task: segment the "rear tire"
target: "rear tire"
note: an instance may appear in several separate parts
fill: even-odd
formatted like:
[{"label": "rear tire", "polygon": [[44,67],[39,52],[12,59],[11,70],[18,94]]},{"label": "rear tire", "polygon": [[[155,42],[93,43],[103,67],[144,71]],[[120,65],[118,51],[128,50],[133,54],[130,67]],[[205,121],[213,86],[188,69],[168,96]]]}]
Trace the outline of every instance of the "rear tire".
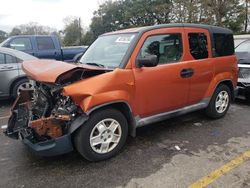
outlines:
[{"label": "rear tire", "polygon": [[213,95],[207,108],[206,109],[206,115],[211,118],[216,119],[223,117],[227,112],[229,108],[232,98],[231,91],[229,87],[227,85],[221,84],[216,89]]},{"label": "rear tire", "polygon": [[125,144],[127,138],[128,132],[128,124],[126,119],[123,114],[119,111],[115,109],[104,109],[106,110],[101,110],[93,113],[85,124],[80,127],[77,131],[75,135],[74,140],[75,146],[78,152],[85,158],[90,161],[99,161],[107,159],[112,157],[118,153],[122,148]]}]

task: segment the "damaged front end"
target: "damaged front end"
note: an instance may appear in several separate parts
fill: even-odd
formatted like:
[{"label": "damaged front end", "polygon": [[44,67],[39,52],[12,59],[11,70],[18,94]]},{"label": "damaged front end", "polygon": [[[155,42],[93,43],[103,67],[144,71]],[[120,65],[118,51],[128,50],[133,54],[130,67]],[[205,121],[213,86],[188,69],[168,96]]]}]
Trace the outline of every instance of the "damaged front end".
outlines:
[{"label": "damaged front end", "polygon": [[71,139],[71,134],[70,127],[72,126],[77,127],[86,121],[87,117],[73,102],[70,97],[64,96],[61,93],[62,87],[57,85],[40,83],[36,82],[35,85],[35,90],[23,90],[16,100],[11,110],[12,114],[9,120],[7,128],[5,131],[6,135],[12,138],[17,139],[21,138],[25,144],[29,146],[34,152],[40,155],[45,156],[57,155],[69,152],[73,150]]}]

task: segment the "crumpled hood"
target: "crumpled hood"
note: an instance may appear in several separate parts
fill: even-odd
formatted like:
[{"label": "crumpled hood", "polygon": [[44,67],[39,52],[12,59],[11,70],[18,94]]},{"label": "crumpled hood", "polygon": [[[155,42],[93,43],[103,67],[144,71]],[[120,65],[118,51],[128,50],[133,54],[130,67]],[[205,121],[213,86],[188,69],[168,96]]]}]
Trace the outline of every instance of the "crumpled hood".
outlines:
[{"label": "crumpled hood", "polygon": [[22,65],[22,67],[27,76],[34,80],[42,82],[53,83],[55,83],[58,78],[63,74],[67,72],[79,70],[88,71],[92,71],[90,70],[96,71],[100,70],[101,71],[108,71],[112,70],[110,69],[99,67],[88,65],[83,65],[66,63],[61,61],[49,60],[34,60],[30,61],[24,61]]}]

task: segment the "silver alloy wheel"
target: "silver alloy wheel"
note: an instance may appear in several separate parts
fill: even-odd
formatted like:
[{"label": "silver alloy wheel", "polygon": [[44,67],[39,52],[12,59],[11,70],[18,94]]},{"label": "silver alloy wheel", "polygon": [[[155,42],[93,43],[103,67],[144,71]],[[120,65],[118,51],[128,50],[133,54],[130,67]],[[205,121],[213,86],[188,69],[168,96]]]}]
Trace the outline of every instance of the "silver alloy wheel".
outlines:
[{"label": "silver alloy wheel", "polygon": [[225,91],[221,91],[218,95],[216,99],[216,105],[215,103],[216,111],[219,113],[223,113],[227,108],[229,104],[229,96],[227,92]]},{"label": "silver alloy wheel", "polygon": [[32,82],[28,81],[26,82],[25,82],[18,86],[17,90],[17,94],[19,95],[22,89],[23,90],[33,90],[34,88],[34,84],[33,86]]},{"label": "silver alloy wheel", "polygon": [[96,124],[92,130],[90,136],[90,144],[92,149],[97,153],[101,154],[105,154],[113,150],[118,144],[121,138],[122,132],[121,125],[116,120],[111,118],[106,118],[108,119],[105,119]]}]

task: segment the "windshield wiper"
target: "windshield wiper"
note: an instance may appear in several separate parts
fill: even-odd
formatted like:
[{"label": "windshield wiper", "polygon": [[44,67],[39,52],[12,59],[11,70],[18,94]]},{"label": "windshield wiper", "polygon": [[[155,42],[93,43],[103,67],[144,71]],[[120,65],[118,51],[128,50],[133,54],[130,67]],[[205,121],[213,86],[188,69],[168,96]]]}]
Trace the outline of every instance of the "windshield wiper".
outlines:
[{"label": "windshield wiper", "polygon": [[96,63],[86,63],[84,64],[91,65],[92,65],[100,67],[106,67],[104,65]]}]

